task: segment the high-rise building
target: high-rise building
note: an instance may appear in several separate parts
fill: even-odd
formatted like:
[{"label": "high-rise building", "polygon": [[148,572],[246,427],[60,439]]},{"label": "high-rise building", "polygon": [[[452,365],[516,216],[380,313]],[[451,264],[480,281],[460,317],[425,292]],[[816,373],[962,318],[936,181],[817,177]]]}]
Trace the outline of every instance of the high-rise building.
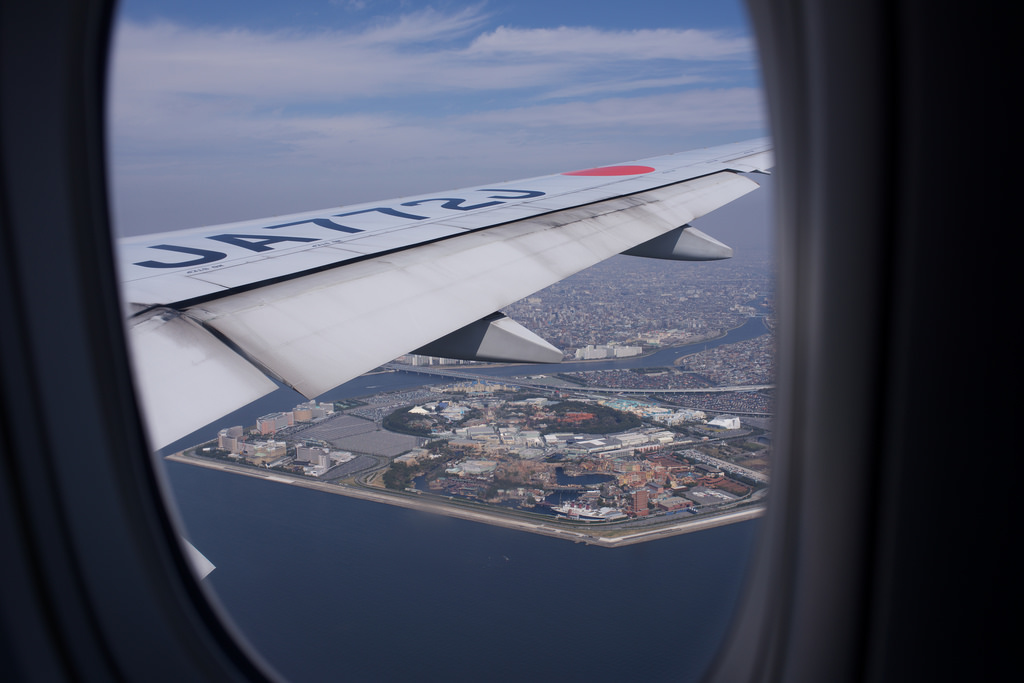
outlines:
[{"label": "high-rise building", "polygon": [[632,513],[638,516],[646,516],[648,512],[649,492],[643,489],[640,489],[632,493]]},{"label": "high-rise building", "polygon": [[233,453],[239,452],[238,441],[242,436],[244,430],[240,425],[228,428],[222,429],[218,432],[218,448]]},{"label": "high-rise building", "polygon": [[261,435],[272,434],[279,430],[294,424],[293,414],[290,412],[282,412],[272,413],[258,418],[256,423],[257,429]]}]

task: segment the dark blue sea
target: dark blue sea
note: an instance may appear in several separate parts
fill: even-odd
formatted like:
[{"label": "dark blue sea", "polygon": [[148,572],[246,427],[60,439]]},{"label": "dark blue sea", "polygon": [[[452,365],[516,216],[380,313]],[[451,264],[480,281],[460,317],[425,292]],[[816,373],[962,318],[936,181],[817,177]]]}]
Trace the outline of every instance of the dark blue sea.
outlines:
[{"label": "dark blue sea", "polygon": [[205,579],[245,637],[283,676],[294,681],[519,681],[535,679],[558,681],[698,681],[725,633],[738,596],[758,522],[748,522],[621,548],[607,549],[379,504],[177,463],[167,464],[190,540],[218,567]]},{"label": "dark blue sea", "polygon": [[[621,548],[607,549],[379,504],[167,461],[166,468],[189,539],[218,567],[205,581],[245,637],[281,675],[292,681],[526,681],[699,681],[724,637],[737,601],[759,522],[748,522]],[[284,389],[167,449],[167,453],[215,436],[219,427],[253,423],[258,415],[291,406]],[[341,398],[422,385],[426,378],[402,372],[360,377],[324,398]],[[761,322],[753,320],[727,341],[763,334]],[[644,360],[643,365],[667,364],[683,351],[670,350]],[[615,367],[630,367],[640,359],[613,362]]]}]

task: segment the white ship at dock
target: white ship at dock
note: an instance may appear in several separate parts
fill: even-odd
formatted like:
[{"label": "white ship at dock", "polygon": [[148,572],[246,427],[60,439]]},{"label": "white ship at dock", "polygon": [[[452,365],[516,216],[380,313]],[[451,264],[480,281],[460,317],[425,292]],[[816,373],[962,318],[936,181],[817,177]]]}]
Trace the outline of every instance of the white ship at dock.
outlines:
[{"label": "white ship at dock", "polygon": [[608,507],[594,508],[587,505],[574,502],[566,502],[558,506],[552,508],[555,512],[565,516],[571,519],[576,519],[584,521],[610,521],[627,518],[625,514],[616,508]]}]

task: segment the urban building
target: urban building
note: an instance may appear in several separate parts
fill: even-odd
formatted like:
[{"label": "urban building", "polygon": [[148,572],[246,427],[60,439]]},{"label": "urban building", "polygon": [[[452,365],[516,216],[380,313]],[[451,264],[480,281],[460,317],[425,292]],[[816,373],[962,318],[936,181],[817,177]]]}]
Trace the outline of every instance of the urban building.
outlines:
[{"label": "urban building", "polygon": [[256,423],[257,431],[262,435],[272,434],[279,430],[294,425],[294,418],[292,412],[278,412],[269,414],[258,418]]},{"label": "urban building", "polygon": [[720,427],[726,429],[738,429],[741,427],[739,418],[731,415],[720,415],[707,423],[711,426]]},{"label": "urban building", "polygon": [[631,512],[637,516],[646,516],[648,513],[649,491],[642,489],[632,492],[632,507]]}]

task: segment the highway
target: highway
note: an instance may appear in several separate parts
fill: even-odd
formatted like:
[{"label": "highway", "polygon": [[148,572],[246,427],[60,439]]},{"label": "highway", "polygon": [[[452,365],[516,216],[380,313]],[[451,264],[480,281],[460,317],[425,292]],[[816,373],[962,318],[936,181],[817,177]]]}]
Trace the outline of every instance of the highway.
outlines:
[{"label": "highway", "polygon": [[518,377],[499,377],[487,374],[425,366],[414,366],[397,363],[387,363],[381,367],[391,370],[415,374],[429,375],[447,379],[462,381],[478,381],[552,390],[571,391],[580,393],[635,394],[647,395],[657,394],[712,393],[773,389],[775,384],[725,386],[694,388],[668,389],[643,389],[609,388],[590,386],[578,386],[567,384],[554,384],[534,379],[526,379]]}]

